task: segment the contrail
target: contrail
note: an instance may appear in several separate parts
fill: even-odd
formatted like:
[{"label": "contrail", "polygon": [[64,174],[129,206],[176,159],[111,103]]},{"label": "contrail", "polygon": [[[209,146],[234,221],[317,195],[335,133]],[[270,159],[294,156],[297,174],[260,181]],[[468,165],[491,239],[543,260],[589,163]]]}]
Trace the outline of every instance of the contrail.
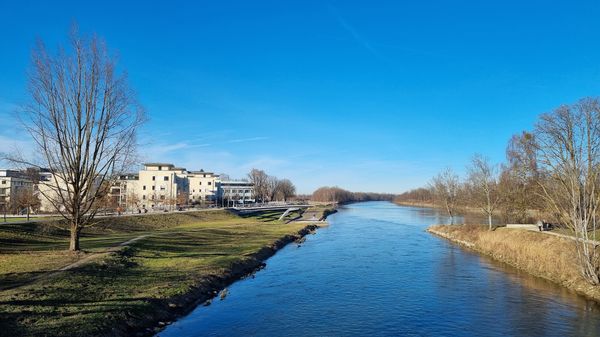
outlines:
[{"label": "contrail", "polygon": [[337,9],[330,3],[328,3],[328,7],[330,11],[334,16],[342,28],[348,32],[354,39],[358,44],[362,46],[366,49],[377,58],[383,58],[377,51],[370,43],[370,42],[355,30],[353,26],[348,23],[341,15]]}]

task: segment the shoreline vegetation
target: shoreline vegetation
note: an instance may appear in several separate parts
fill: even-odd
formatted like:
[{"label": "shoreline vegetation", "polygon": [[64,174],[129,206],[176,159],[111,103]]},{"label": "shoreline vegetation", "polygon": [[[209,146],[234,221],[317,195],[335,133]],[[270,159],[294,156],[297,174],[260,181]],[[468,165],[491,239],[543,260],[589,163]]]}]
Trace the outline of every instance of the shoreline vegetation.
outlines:
[{"label": "shoreline vegetation", "polygon": [[[222,210],[206,212],[157,214],[141,217],[106,218],[83,234],[81,243],[83,251],[75,253],[64,251],[69,242],[69,230],[56,223],[3,224],[0,228],[0,309],[2,334],[26,336],[50,335],[57,336],[147,336],[155,334],[202,303],[206,305],[230,284],[251,275],[265,266],[264,261],[288,244],[299,241],[322,225],[317,221],[277,221],[279,214],[263,214],[251,217],[241,217]],[[331,206],[320,205],[308,210],[310,217],[324,218],[332,212]],[[74,267],[61,271],[62,267],[74,263]]]},{"label": "shoreline vegetation", "polygon": [[428,227],[427,232],[448,240],[453,243],[514,267],[535,276],[543,278],[595,301],[600,303],[600,288],[589,283],[582,275],[578,267],[576,250],[574,248],[575,244],[572,239],[547,234],[540,232],[499,227],[492,231],[488,230],[486,226],[478,225],[436,225]]},{"label": "shoreline vegetation", "polygon": [[506,146],[506,160],[498,164],[480,154],[474,154],[466,168],[466,175],[462,178],[449,167],[435,175],[426,187],[416,188],[398,195],[395,201],[427,201],[443,207],[452,225],[456,215],[464,209],[478,209],[487,218],[488,230],[492,231],[495,225],[492,217],[498,217],[501,224],[549,224],[558,229],[574,235],[573,248],[577,257],[575,263],[582,276],[591,285],[600,287],[600,250],[598,246],[600,203],[597,193],[600,183],[600,97],[585,97],[574,103],[562,105],[549,112],[540,115],[532,129],[513,135]]},{"label": "shoreline vegetation", "polygon": [[[400,206],[404,206],[424,208],[430,208],[437,209],[441,211],[445,212],[444,207],[434,202],[420,201],[399,200],[395,199],[393,203]],[[459,212],[454,216],[470,217],[474,217],[478,218],[483,217],[482,213],[479,209],[471,207],[462,207]],[[502,220],[502,213],[498,210],[493,211],[493,219],[498,220]]]}]

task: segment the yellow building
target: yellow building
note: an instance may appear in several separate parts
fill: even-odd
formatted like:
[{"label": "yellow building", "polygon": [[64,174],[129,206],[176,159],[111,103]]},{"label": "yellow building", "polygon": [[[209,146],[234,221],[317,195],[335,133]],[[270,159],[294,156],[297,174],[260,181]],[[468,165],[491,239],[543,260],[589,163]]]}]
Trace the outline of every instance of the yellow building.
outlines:
[{"label": "yellow building", "polygon": [[188,172],[187,176],[189,183],[189,204],[211,204],[215,203],[216,199],[218,184],[219,180],[219,176],[211,172],[206,172],[204,170]]},{"label": "yellow building", "polygon": [[168,209],[172,209],[177,205],[186,204],[189,197],[189,185],[187,177],[187,172],[185,168],[179,168],[169,163],[145,163],[143,169],[139,171],[139,177],[135,187],[143,209],[153,210]]}]

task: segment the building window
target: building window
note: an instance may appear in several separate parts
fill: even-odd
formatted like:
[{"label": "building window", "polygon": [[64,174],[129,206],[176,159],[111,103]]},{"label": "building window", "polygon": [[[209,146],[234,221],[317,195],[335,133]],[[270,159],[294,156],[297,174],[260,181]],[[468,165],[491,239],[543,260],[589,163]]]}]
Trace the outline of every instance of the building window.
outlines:
[{"label": "building window", "polygon": [[143,195],[142,198],[144,200],[146,200],[146,195]]},{"label": "building window", "polygon": [[8,182],[6,180],[2,180],[2,184],[6,184]]},{"label": "building window", "polygon": [[155,186],[153,184],[152,189],[153,190],[155,190]]},{"label": "building window", "polygon": [[200,180],[199,185],[202,185],[202,182]]},{"label": "building window", "polygon": [[165,198],[164,194],[163,196],[162,194],[160,197],[161,200],[164,200]]},{"label": "building window", "polygon": [[169,181],[169,177],[167,176],[165,176],[164,179],[164,181]]},{"label": "building window", "polygon": [[146,189],[146,185],[144,185],[143,188],[144,192]]},{"label": "building window", "polygon": [[211,185],[213,183],[209,181],[208,184],[209,185]]},{"label": "building window", "polygon": [[158,169],[159,171],[162,170],[162,166],[158,166]]},{"label": "building window", "polygon": [[156,179],[156,177],[154,176],[152,176],[152,181],[155,181]]},{"label": "building window", "polygon": [[164,191],[165,189],[164,185],[163,187],[162,185],[160,188],[161,191]]}]

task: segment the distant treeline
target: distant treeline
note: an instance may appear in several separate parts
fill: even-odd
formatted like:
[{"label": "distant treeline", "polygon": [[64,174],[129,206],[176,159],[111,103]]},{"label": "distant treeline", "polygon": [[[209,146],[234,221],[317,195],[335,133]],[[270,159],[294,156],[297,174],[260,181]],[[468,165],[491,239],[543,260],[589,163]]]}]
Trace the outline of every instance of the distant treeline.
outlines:
[{"label": "distant treeline", "polygon": [[337,187],[329,187],[322,187],[313,192],[311,199],[312,201],[323,202],[329,202],[346,203],[350,202],[373,201],[393,201],[396,195],[392,194],[388,194],[367,192],[353,192]]},{"label": "distant treeline", "polygon": [[403,193],[398,195],[394,199],[394,201],[400,203],[404,202],[409,203],[416,203],[433,204],[435,200],[435,196],[431,188],[416,188]]}]

